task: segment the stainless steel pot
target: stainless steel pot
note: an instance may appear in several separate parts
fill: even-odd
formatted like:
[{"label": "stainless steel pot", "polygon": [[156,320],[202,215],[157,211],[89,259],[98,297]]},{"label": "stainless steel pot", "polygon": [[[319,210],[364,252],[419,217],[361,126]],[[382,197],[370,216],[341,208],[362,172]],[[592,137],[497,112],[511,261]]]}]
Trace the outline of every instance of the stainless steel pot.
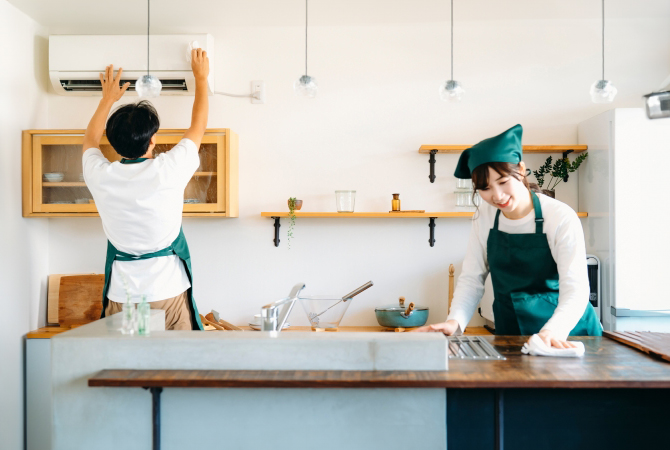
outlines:
[{"label": "stainless steel pot", "polygon": [[428,319],[429,307],[417,306],[412,302],[405,306],[405,298],[400,296],[398,304],[375,308],[375,312],[378,323],[382,326],[393,328],[405,328],[418,327],[424,325]]}]

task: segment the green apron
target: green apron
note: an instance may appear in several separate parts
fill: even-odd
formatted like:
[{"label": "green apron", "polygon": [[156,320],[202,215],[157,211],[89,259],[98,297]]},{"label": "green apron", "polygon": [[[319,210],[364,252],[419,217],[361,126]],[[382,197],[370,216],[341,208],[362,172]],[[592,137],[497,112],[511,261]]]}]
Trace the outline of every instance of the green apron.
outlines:
[{"label": "green apron", "polygon": [[[194,330],[203,330],[203,328],[195,301],[193,297],[193,284],[190,254],[187,242],[182,229],[181,228],[178,237],[174,240],[170,246],[158,251],[141,255],[134,255],[119,251],[108,240],[107,253],[105,267],[105,281],[102,300],[103,306],[101,318],[105,318],[105,311],[108,305],[108,300],[107,295],[111,278],[112,268],[114,261],[132,261],[148,259],[165,256],[175,255],[179,257],[183,264],[191,286],[187,291],[192,326]],[[147,159],[145,158],[138,158],[136,159],[123,159],[119,162],[125,164],[139,163]]]},{"label": "green apron", "polygon": [[[531,191],[535,214],[536,231],[532,234],[508,234],[498,230],[500,210],[497,211],[493,228],[490,230],[487,242],[487,254],[494,292],[493,310],[494,314],[496,335],[530,335],[538,333],[553,314],[558,304],[559,290],[559,274],[548,243],[547,236],[543,232],[543,219],[541,206],[537,195]],[[602,336],[602,327],[590,302],[588,302],[584,313],[579,321],[569,334],[573,336]]]}]

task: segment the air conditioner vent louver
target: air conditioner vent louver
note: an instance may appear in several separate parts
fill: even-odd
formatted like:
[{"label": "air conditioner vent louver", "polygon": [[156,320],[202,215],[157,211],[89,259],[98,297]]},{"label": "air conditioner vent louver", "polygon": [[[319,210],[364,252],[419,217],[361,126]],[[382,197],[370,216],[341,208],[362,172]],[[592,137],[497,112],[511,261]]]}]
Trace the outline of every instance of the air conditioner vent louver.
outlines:
[{"label": "air conditioner vent louver", "polygon": [[[101,91],[102,89],[100,80],[91,79],[89,80],[61,80],[60,82],[63,89],[69,92],[97,91]],[[185,79],[172,79],[168,80],[160,80],[162,84],[162,91],[186,91],[188,90]],[[135,91],[135,86],[136,80],[121,80],[120,85],[130,81],[130,85],[127,91]]]}]

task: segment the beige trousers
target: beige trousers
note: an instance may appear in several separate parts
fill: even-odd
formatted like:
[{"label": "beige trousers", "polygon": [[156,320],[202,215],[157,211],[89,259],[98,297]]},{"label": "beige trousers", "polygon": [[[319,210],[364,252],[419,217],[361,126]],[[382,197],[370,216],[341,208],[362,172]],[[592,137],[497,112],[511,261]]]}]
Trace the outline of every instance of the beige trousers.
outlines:
[{"label": "beige trousers", "polygon": [[[150,309],[160,309],[165,310],[165,330],[192,330],[192,326],[188,304],[188,299],[187,290],[177,296],[159,301],[149,302]],[[123,303],[114,302],[108,299],[108,305],[105,311],[105,316],[109,316],[121,312]]]}]

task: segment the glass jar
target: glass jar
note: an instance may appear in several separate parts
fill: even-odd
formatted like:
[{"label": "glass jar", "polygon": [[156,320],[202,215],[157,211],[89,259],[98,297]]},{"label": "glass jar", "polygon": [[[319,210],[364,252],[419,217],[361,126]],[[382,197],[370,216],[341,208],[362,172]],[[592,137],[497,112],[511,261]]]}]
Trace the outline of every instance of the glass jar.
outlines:
[{"label": "glass jar", "polygon": [[337,211],[341,213],[354,213],[355,197],[356,191],[352,190],[335,190],[336,199],[336,203]]},{"label": "glass jar", "polygon": [[392,194],[393,197],[392,202],[392,211],[401,211],[400,204],[399,194]]},{"label": "glass jar", "polygon": [[463,211],[474,212],[480,203],[480,199],[479,194],[474,194],[474,188],[471,179],[457,179],[457,188],[454,192],[456,196],[456,210]]}]

